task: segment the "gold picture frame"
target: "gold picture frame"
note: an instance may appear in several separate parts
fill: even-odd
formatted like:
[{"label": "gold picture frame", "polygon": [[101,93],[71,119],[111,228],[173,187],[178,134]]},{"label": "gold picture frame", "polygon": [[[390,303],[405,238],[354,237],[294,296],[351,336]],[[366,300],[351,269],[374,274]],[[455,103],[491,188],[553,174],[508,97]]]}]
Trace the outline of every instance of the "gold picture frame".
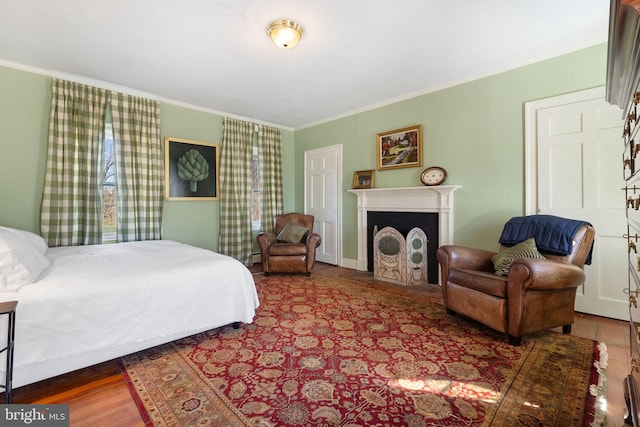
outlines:
[{"label": "gold picture frame", "polygon": [[376,140],[377,148],[377,170],[383,170],[411,167],[417,167],[422,166],[422,125],[415,125],[409,127],[381,133],[377,134]]},{"label": "gold picture frame", "polygon": [[373,188],[374,182],[374,176],[375,170],[370,170],[354,171],[353,185],[353,189],[368,189]]},{"label": "gold picture frame", "polygon": [[219,200],[219,159],[220,155],[219,144],[189,140],[180,138],[165,137],[165,200],[194,201]]}]

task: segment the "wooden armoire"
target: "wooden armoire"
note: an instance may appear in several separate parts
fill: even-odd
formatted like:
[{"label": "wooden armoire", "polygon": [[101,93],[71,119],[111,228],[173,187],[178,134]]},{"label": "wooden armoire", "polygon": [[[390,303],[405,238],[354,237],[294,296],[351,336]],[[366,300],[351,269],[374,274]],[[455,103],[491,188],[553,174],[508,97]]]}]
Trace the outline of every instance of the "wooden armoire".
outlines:
[{"label": "wooden armoire", "polygon": [[640,427],[640,319],[632,318],[633,308],[637,308],[640,297],[640,255],[638,251],[640,244],[640,159],[637,155],[640,151],[640,116],[640,37],[640,0],[611,0],[609,28],[606,93],[606,99],[609,103],[617,105],[625,112],[621,149],[621,168],[625,180],[624,199],[621,194],[620,203],[626,203],[627,223],[626,241],[628,256],[628,280],[620,290],[627,294],[629,301],[630,371],[624,380],[623,386],[628,410],[624,421],[636,427]]}]

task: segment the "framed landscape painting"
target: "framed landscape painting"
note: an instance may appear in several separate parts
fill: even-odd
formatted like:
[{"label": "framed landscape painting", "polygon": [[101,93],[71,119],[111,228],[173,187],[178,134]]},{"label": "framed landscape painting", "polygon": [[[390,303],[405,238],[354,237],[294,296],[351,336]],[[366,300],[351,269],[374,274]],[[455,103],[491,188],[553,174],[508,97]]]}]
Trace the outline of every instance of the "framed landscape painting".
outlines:
[{"label": "framed landscape painting", "polygon": [[165,198],[169,200],[186,200],[190,201],[209,200],[219,200],[219,144],[214,143],[202,142],[170,137],[165,137]]},{"label": "framed landscape painting", "polygon": [[375,171],[373,170],[364,170],[362,171],[358,171],[354,172],[353,185],[353,189],[368,189],[373,188],[374,179],[374,175]]},{"label": "framed landscape painting", "polygon": [[422,166],[422,125],[413,126],[386,132],[377,134],[376,142],[377,146],[377,170],[384,170],[398,168],[413,167]]}]

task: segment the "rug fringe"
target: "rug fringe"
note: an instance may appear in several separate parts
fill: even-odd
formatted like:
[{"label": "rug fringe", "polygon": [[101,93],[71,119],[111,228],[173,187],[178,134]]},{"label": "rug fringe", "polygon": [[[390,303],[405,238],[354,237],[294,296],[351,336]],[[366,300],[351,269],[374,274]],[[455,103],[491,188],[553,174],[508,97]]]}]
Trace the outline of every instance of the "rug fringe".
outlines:
[{"label": "rug fringe", "polygon": [[593,384],[590,387],[590,394],[596,397],[594,419],[590,427],[607,427],[606,408],[606,392],[607,386],[606,373],[608,366],[608,350],[606,344],[603,342],[598,342],[598,347],[599,355],[598,359],[593,362],[598,375],[598,381],[597,385]]}]

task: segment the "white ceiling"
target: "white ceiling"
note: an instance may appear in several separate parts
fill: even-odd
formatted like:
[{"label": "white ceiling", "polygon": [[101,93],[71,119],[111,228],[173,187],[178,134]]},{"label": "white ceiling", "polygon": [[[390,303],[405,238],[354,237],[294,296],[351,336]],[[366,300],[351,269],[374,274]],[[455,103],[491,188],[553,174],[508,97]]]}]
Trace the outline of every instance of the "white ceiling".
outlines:
[{"label": "white ceiling", "polygon": [[[607,41],[609,0],[221,0],[0,0],[0,65],[21,67],[77,80],[92,79],[94,85],[121,87],[133,93],[296,129],[539,61]],[[304,28],[304,37],[294,50],[280,50],[273,45],[264,30],[271,21],[281,18],[297,20]]]}]

